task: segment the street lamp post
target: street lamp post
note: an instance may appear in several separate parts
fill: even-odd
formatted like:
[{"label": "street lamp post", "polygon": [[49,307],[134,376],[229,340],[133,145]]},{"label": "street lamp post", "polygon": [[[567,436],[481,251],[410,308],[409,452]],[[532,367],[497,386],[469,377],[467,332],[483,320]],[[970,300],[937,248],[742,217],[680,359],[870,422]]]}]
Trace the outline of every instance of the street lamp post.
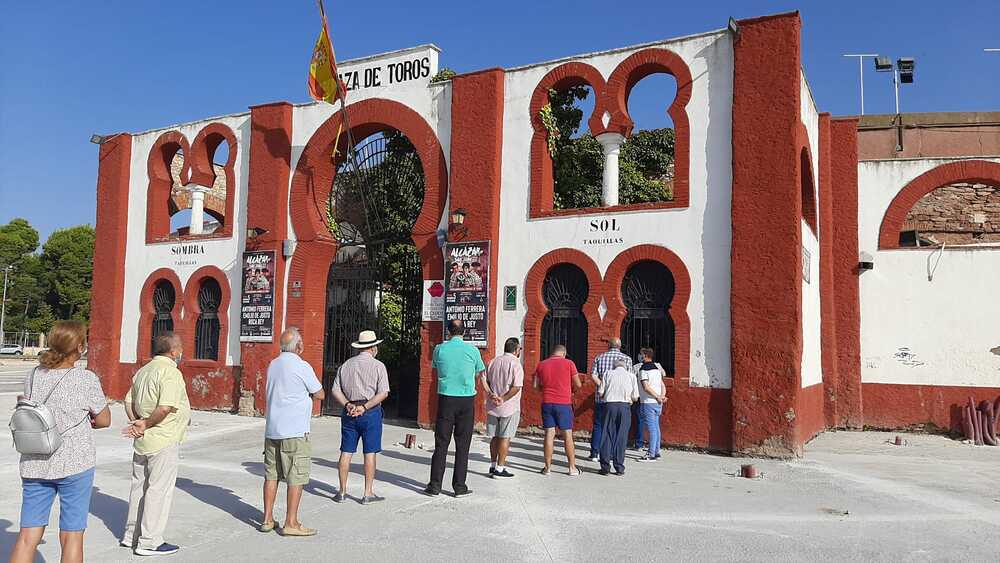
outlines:
[{"label": "street lamp post", "polygon": [[13,265],[7,265],[4,269],[4,279],[2,301],[0,301],[0,346],[4,345],[4,327],[6,303],[7,290],[8,278],[9,272],[13,269]]},{"label": "street lamp post", "polygon": [[864,75],[863,71],[864,67],[864,58],[875,58],[879,56],[876,54],[844,54],[843,57],[854,57],[858,59],[859,67],[860,98],[860,115],[864,115]]}]

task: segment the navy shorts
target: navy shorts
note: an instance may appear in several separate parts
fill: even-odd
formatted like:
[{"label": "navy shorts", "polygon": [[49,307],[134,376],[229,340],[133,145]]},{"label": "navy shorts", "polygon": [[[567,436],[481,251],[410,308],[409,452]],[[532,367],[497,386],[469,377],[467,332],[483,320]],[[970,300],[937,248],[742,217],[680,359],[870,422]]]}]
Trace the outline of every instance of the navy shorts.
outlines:
[{"label": "navy shorts", "polygon": [[39,479],[22,479],[22,503],[20,521],[20,528],[46,527],[49,523],[50,513],[55,497],[59,495],[59,530],[65,532],[77,532],[86,530],[94,479],[95,469],[92,468],[80,473],[55,480]]},{"label": "navy shorts", "polygon": [[543,403],[541,411],[543,424],[543,428],[558,428],[561,430],[572,430],[573,426],[574,416],[572,405],[568,404],[561,404]]},{"label": "navy shorts", "polygon": [[341,429],[342,439],[341,451],[345,453],[356,453],[359,440],[363,441],[363,450],[365,454],[377,453],[381,451],[383,412],[380,405],[358,417],[350,417],[345,411],[341,417],[342,431]]}]

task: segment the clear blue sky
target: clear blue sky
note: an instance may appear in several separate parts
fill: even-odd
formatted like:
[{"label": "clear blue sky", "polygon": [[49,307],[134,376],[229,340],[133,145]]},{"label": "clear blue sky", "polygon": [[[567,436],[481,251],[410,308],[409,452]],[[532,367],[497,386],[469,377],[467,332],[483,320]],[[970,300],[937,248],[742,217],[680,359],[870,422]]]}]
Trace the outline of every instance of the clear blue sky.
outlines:
[{"label": "clear blue sky", "polygon": [[[315,1],[184,1],[18,2],[10,0],[0,6],[0,225],[17,216],[26,217],[45,237],[54,229],[94,221],[97,147],[87,142],[91,133],[144,130],[244,110],[250,105],[276,100],[305,101],[308,58],[319,27]],[[722,28],[730,15],[740,18],[799,9],[803,19],[803,62],[820,109],[840,116],[858,112],[857,65],[841,53],[874,52],[917,58],[917,82],[903,91],[903,111],[1000,110],[1000,53],[983,53],[983,47],[1000,47],[1000,6],[994,1],[838,1],[834,2],[774,1],[679,2],[660,0],[616,2],[519,0],[503,2],[384,0],[373,2],[327,0],[337,58],[344,59],[431,42],[442,48],[441,64],[462,72],[497,66],[507,67]],[[885,76],[866,71],[866,109],[868,113],[892,112],[892,93]],[[650,119],[662,109],[651,104],[631,109]]]}]

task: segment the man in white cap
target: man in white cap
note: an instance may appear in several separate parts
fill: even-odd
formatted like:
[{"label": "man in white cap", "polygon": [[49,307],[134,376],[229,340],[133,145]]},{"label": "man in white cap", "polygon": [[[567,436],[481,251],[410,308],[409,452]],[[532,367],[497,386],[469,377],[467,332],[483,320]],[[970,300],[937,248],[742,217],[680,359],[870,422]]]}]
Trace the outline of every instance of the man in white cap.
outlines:
[{"label": "man in white cap", "polygon": [[383,416],[381,404],[387,397],[389,392],[388,375],[385,365],[376,358],[381,341],[374,331],[367,330],[360,333],[358,339],[350,345],[360,352],[342,364],[331,388],[332,396],[345,407],[341,421],[342,445],[338,467],[340,488],[334,499],[338,503],[345,499],[351,459],[357,448],[359,440],[363,443],[365,482],[364,493],[360,501],[364,505],[385,499],[374,493],[373,487],[376,470],[376,456],[381,450]]}]

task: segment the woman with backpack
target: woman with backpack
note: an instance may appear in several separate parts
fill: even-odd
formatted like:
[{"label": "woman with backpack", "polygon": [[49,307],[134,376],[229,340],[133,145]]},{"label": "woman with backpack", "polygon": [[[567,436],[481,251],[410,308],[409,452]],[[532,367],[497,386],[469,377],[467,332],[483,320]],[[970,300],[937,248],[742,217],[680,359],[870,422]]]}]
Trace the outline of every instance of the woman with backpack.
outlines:
[{"label": "woman with backpack", "polygon": [[40,365],[26,378],[23,397],[19,397],[17,409],[11,423],[16,447],[21,454],[22,503],[19,534],[10,557],[12,563],[32,562],[48,522],[52,505],[57,494],[60,502],[59,535],[63,563],[83,561],[83,538],[88,516],[96,462],[95,447],[92,429],[109,427],[111,416],[99,379],[94,373],[74,366],[86,351],[86,324],[76,321],[58,321],[48,335],[49,349],[40,356]]}]

